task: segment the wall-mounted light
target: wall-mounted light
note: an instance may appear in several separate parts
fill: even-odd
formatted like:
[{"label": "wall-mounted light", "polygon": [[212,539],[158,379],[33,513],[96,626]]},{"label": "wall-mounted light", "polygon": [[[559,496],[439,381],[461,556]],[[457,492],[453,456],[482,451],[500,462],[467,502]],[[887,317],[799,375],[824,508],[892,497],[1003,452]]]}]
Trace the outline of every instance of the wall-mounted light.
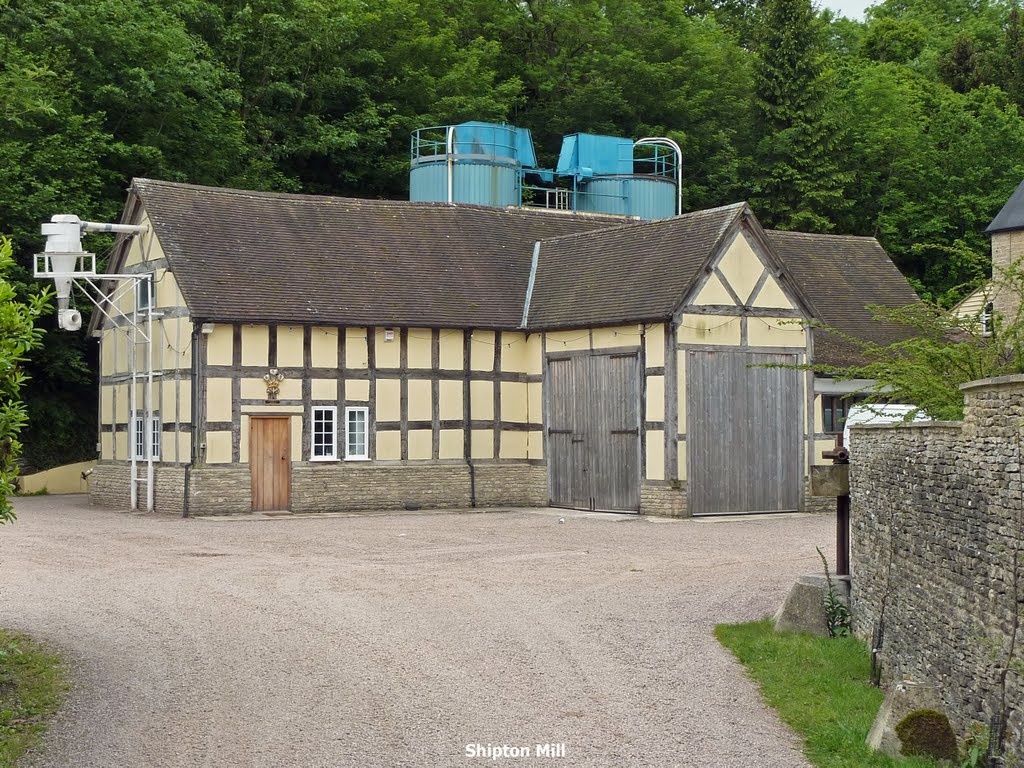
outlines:
[{"label": "wall-mounted light", "polygon": [[384,334],[384,342],[392,342],[395,337],[395,331],[392,329],[385,329]]},{"label": "wall-mounted light", "polygon": [[201,324],[200,328],[201,334],[208,335],[212,334],[215,328],[215,323],[205,322]]}]

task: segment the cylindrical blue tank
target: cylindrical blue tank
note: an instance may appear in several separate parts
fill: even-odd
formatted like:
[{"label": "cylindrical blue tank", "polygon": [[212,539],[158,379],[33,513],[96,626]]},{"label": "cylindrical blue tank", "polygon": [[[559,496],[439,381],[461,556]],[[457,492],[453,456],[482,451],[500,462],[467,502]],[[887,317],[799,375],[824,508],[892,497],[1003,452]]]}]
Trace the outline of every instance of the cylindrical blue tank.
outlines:
[{"label": "cylindrical blue tank", "polygon": [[666,218],[676,215],[676,186],[673,180],[646,175],[595,176],[579,188],[576,210],[588,212],[635,216],[647,220]]},{"label": "cylindrical blue tank", "polygon": [[[457,154],[453,167],[453,202],[505,207],[520,205],[520,177],[517,165],[499,162],[498,158],[487,159],[460,159]],[[448,163],[442,159],[414,162],[410,171],[410,200],[422,202],[446,202],[448,198]]]}]

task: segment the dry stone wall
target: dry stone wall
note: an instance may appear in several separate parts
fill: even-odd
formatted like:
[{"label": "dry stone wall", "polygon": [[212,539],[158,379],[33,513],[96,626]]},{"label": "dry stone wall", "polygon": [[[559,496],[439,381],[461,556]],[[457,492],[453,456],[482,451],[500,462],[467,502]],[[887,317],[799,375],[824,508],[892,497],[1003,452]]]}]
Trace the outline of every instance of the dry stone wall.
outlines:
[{"label": "dry stone wall", "polygon": [[885,680],[911,679],[939,685],[949,715],[963,734],[972,721],[989,724],[1003,699],[1002,673],[1008,666],[1019,665],[1006,675],[1005,700],[1011,704],[1007,732],[1009,752],[1021,758],[1024,727],[1024,628],[1021,614],[1024,607],[1024,562],[1017,562],[1024,526],[1022,520],[1021,447],[1024,436],[1024,376],[979,381],[965,386],[965,420],[961,423],[928,423],[855,428],[851,458],[852,554],[851,558],[854,631],[869,638],[884,619],[884,634],[881,655]]}]

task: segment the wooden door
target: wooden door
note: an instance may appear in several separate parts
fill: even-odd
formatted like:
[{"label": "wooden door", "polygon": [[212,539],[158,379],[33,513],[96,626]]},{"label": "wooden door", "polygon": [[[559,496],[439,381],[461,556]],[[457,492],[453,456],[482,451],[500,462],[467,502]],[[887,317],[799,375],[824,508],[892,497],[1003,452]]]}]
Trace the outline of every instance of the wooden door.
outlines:
[{"label": "wooden door", "polygon": [[550,503],[554,506],[615,511],[638,511],[640,498],[639,411],[640,402],[638,353],[630,352],[581,354],[551,357],[548,361],[546,387],[548,402],[548,434]]},{"label": "wooden door", "polygon": [[290,506],[290,417],[250,417],[250,460],[253,511],[271,511],[288,510]]},{"label": "wooden door", "polygon": [[796,355],[737,352],[688,351],[686,359],[686,429],[688,506],[694,515],[794,511],[799,508],[803,478],[802,433],[803,418],[801,372],[790,368],[764,368],[765,364],[796,365]]}]

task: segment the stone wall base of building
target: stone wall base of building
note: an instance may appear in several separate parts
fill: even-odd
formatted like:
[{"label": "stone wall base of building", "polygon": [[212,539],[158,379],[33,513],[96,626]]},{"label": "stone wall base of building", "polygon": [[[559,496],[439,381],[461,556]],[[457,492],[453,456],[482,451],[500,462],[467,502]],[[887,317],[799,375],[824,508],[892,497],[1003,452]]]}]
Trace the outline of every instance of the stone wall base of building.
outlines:
[{"label": "stone wall base of building", "polygon": [[687,501],[687,494],[685,484],[678,488],[667,485],[658,485],[642,484],[641,490],[640,513],[646,515],[673,517],[690,517]]},{"label": "stone wall base of building", "polygon": [[[405,510],[472,507],[474,491],[477,507],[514,506],[545,506],[548,500],[546,465],[526,463],[476,463],[472,469],[465,463],[381,465],[381,464],[328,463],[292,465],[290,511],[298,513],[375,510]],[[188,469],[188,514],[192,516],[251,513],[252,486],[249,465],[207,465]],[[126,510],[130,508],[130,465],[118,461],[98,464],[90,486],[91,503]],[[156,466],[156,511],[183,514],[187,468],[182,466]],[[140,487],[140,505],[145,507],[145,488]]]}]

